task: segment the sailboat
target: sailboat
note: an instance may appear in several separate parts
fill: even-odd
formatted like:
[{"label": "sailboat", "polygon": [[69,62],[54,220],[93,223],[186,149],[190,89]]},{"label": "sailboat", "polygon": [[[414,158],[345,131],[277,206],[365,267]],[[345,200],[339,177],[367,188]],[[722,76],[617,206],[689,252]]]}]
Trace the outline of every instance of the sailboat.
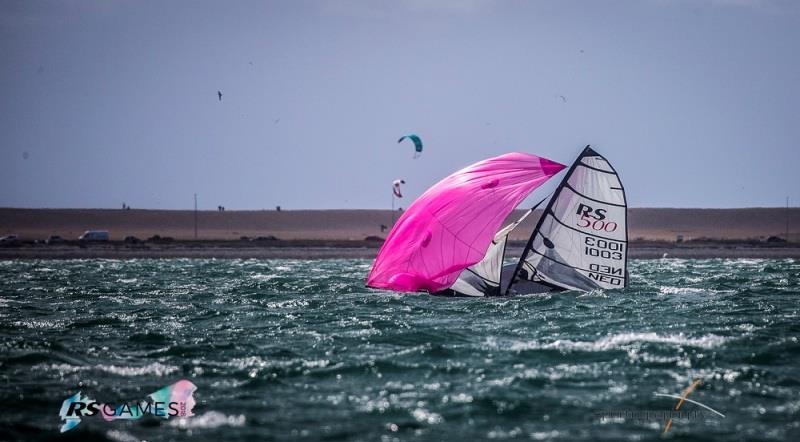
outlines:
[{"label": "sailboat", "polygon": [[616,171],[603,156],[587,145],[564,176],[547,203],[521,255],[513,263],[505,264],[508,237],[544,200],[530,209],[517,221],[502,228],[502,222],[532,192],[566,167],[549,159],[525,153],[511,153],[481,161],[456,172],[431,187],[408,208],[393,228],[379,252],[367,280],[367,286],[405,292],[421,291],[442,295],[467,296],[500,296],[568,290],[586,291],[622,288],[628,284],[627,259],[627,205],[624,188]]}]

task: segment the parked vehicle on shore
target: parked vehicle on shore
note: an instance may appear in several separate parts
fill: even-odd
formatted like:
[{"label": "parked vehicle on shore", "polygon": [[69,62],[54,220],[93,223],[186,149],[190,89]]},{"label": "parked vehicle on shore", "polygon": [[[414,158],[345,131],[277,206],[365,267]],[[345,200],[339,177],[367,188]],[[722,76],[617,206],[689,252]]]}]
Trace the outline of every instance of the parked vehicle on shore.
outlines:
[{"label": "parked vehicle on shore", "polygon": [[10,234],[2,237],[0,237],[0,246],[8,246],[17,245],[19,244],[19,240],[18,236],[14,234]]},{"label": "parked vehicle on shore", "polygon": [[49,245],[56,244],[61,244],[65,242],[65,239],[59,235],[50,235],[44,242]]},{"label": "parked vehicle on shore", "polygon": [[103,242],[109,240],[109,235],[108,231],[96,230],[89,230],[79,237],[79,241],[86,242]]},{"label": "parked vehicle on shore", "polygon": [[143,242],[143,241],[136,237],[137,236],[129,235],[124,238],[123,242],[126,244],[139,244]]}]

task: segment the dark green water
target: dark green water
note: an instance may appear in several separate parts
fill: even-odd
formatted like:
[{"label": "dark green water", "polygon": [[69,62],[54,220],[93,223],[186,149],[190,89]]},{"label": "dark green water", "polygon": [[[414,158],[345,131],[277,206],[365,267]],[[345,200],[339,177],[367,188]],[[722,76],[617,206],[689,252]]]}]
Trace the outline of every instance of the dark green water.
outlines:
[{"label": "dark green water", "polygon": [[[789,260],[664,260],[632,262],[632,286],[622,291],[589,294],[567,293],[499,299],[450,299],[418,294],[400,295],[363,288],[370,262],[363,260],[298,261],[214,260],[0,261],[0,361],[0,439],[111,440],[460,440],[504,439],[561,440],[800,440],[800,262]],[[105,402],[134,401],[183,377],[197,384],[195,418],[162,420],[150,416],[128,422],[86,418],[77,428],[59,436],[59,409],[63,400],[79,391]],[[665,437],[663,419],[600,418],[603,411],[669,411],[678,401],[654,394],[681,394],[695,378],[703,381],[689,397],[725,414],[676,419]],[[681,410],[699,412],[702,408],[685,402]]]}]

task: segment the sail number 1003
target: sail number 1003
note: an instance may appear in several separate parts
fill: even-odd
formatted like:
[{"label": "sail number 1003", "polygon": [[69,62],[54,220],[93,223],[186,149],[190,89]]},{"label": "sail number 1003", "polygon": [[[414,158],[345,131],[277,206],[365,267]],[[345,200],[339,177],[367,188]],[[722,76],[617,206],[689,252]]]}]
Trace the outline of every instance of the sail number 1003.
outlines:
[{"label": "sail number 1003", "polygon": [[622,260],[623,256],[622,252],[624,247],[623,243],[586,236],[585,239],[585,254],[588,256],[598,257],[606,259]]}]

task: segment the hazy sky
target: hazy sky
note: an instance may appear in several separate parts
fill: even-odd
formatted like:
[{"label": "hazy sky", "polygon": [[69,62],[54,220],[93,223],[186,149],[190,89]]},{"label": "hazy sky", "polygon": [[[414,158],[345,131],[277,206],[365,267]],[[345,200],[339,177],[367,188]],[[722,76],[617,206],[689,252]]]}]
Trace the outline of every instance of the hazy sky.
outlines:
[{"label": "hazy sky", "polygon": [[[476,160],[512,151],[531,152],[568,165],[586,143],[605,155],[619,171],[633,207],[730,207],[783,205],[787,195],[796,206],[800,198],[800,2],[762,0],[520,1],[434,0],[366,1],[4,1],[0,2],[0,207],[120,207],[123,201],[136,208],[191,208],[193,193],[199,193],[200,208],[256,209],[267,208],[388,208],[392,179],[406,178],[406,194],[412,198],[449,173]],[[425,153],[414,161],[411,146],[395,143],[405,133],[418,133],[425,141]]]}]

